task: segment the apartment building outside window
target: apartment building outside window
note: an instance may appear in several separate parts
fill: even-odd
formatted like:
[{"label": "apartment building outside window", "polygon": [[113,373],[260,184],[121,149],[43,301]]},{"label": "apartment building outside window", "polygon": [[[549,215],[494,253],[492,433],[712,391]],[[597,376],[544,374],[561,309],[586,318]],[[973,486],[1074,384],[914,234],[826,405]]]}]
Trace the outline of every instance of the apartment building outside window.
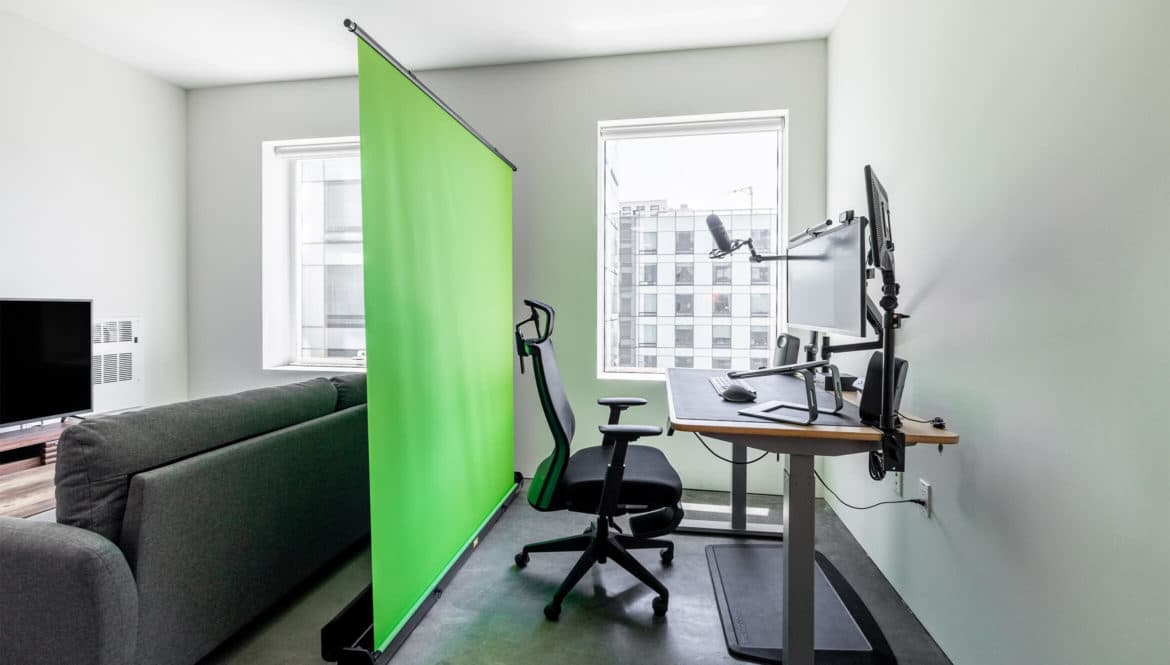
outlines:
[{"label": "apartment building outside window", "polygon": [[[705,221],[712,211],[720,216],[733,238],[751,238],[758,252],[779,252],[784,194],[784,112],[771,112],[599,122],[599,354],[598,373],[602,378],[632,378],[660,375],[669,367],[694,367],[747,369],[769,355],[770,341],[776,338],[782,271],[752,263],[739,256],[717,260],[707,257],[713,245]],[[635,310],[621,305],[627,295],[641,305]]]}]

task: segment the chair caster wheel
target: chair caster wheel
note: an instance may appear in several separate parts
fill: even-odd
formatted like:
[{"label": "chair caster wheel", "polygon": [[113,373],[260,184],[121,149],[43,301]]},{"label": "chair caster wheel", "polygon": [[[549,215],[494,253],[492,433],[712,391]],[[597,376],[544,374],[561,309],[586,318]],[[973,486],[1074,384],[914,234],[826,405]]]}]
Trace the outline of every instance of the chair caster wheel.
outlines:
[{"label": "chair caster wheel", "polygon": [[672,549],[664,549],[660,554],[661,561],[664,565],[669,566],[671,565],[673,560],[674,554]]},{"label": "chair caster wheel", "polygon": [[558,604],[551,604],[544,606],[544,614],[547,620],[552,621],[557,621],[561,612],[561,606]]},{"label": "chair caster wheel", "polygon": [[[668,598],[663,596],[657,596],[652,600],[652,605],[655,616],[661,617],[666,615],[668,608]],[[547,607],[546,612],[547,614]]]},{"label": "chair caster wheel", "polygon": [[530,558],[528,553],[523,551],[515,555],[514,559],[515,565],[519,568],[524,569],[529,562]]}]

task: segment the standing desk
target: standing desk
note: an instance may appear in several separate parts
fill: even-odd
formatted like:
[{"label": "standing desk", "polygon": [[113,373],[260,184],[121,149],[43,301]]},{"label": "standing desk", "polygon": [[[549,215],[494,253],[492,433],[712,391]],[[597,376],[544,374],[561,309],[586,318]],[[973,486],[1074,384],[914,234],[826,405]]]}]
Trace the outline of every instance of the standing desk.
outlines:
[{"label": "standing desk", "polygon": [[[784,534],[781,607],[784,624],[782,628],[783,661],[784,665],[813,665],[816,646],[814,642],[814,606],[820,605],[825,616],[851,616],[843,606],[824,613],[825,603],[841,603],[839,598],[814,598],[814,586],[817,575],[815,556],[815,497],[814,460],[816,456],[835,456],[864,453],[880,449],[881,432],[875,428],[860,425],[856,419],[856,397],[852,396],[840,418],[822,414],[814,425],[807,426],[772,422],[737,414],[738,410],[752,405],[725,403],[710,386],[709,379],[726,371],[672,368],[668,370],[666,382],[670,427],[679,432],[693,432],[740,446],[787,455],[783,503]],[[745,380],[758,391],[757,403],[775,399],[792,400],[794,385],[798,396],[804,394],[798,380],[788,376],[765,376]],[[959,442],[959,434],[908,420],[902,423],[907,445],[926,444],[953,445]],[[820,390],[818,400],[823,408],[832,404],[831,394]],[[801,411],[785,410],[786,416],[801,417]]]}]

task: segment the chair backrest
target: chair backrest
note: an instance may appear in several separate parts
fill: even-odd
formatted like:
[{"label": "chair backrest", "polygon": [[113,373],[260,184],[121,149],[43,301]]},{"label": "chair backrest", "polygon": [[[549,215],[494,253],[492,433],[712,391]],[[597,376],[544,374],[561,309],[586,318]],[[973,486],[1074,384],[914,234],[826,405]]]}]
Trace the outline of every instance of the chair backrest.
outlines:
[{"label": "chair backrest", "polygon": [[[558,488],[565,471],[570,454],[570,446],[575,430],[575,418],[563,384],[551,338],[554,313],[551,307],[535,301],[525,300],[533,310],[533,317],[517,325],[517,348],[522,364],[525,356],[532,358],[533,371],[542,408],[549,426],[554,445],[552,453],[542,461],[535,473],[528,492],[529,503],[539,510],[553,510],[559,506]],[[529,321],[537,322],[538,338],[522,338],[518,328]],[[544,311],[548,319],[544,334],[539,334],[538,308]]]}]

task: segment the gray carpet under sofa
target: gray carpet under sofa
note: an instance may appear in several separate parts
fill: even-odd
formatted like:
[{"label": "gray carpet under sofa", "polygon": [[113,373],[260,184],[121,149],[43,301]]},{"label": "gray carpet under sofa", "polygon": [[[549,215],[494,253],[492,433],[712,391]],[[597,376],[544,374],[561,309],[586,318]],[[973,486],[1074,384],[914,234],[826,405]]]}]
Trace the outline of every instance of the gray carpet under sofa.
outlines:
[{"label": "gray carpet under sofa", "polygon": [[58,524],[0,517],[0,663],[7,665],[192,665],[368,533],[369,511],[365,376],[357,373],[93,418],[68,428],[60,440],[56,474]]}]

